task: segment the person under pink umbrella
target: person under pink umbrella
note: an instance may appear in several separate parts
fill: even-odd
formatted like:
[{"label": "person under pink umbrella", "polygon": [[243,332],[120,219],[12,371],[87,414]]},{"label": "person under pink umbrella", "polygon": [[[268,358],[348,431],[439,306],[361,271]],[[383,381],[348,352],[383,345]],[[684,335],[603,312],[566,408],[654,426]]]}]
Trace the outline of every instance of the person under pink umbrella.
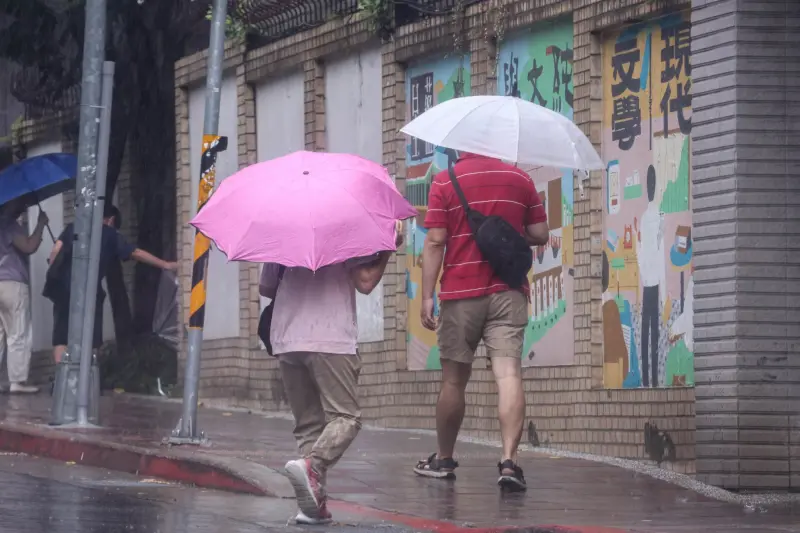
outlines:
[{"label": "person under pink umbrella", "polygon": [[[302,457],[288,462],[284,468],[295,490],[300,510],[296,518],[298,524],[321,524],[330,522],[332,517],[327,508],[326,477],[328,470],[335,465],[355,439],[361,427],[361,411],[359,406],[357,385],[361,365],[357,342],[358,334],[355,290],[368,296],[380,282],[393,251],[383,251],[369,258],[360,258],[324,267],[316,272],[302,268],[283,269],[275,263],[264,265],[259,287],[261,296],[274,299],[275,304],[270,337],[273,354],[279,358],[284,389],[295,421],[294,434]],[[398,249],[403,243],[403,237],[398,233],[395,243]]]},{"label": "person under pink umbrella", "polygon": [[391,256],[403,243],[401,220],[417,215],[416,209],[399,193],[384,167],[349,154],[300,152],[251,166],[225,180],[191,223],[211,239],[230,259],[264,263],[259,286],[260,294],[272,300],[263,313],[258,333],[270,353],[279,359],[285,392],[295,420],[294,435],[302,457],[286,462],[285,471],[295,490],[299,508],[296,522],[304,524],[325,524],[333,519],[327,508],[326,478],[328,473],[355,439],[362,425],[357,386],[361,363],[357,344],[356,291],[369,295],[379,283]]}]

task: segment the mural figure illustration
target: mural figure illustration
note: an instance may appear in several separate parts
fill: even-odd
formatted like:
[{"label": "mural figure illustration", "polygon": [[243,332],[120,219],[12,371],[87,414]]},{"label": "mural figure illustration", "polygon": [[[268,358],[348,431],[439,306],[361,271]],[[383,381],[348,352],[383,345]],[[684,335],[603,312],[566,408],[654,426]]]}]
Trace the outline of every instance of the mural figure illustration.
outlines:
[{"label": "mural figure illustration", "polygon": [[664,241],[664,219],[655,202],[656,176],[654,167],[650,165],[647,171],[647,188],[648,206],[642,217],[641,228],[638,232],[637,243],[637,257],[642,283],[642,309],[641,338],[643,385],[658,387],[659,328],[662,303],[666,302],[666,271]]},{"label": "mural figure illustration", "polygon": [[603,78],[604,128],[602,135],[602,156],[608,163],[603,188],[605,213],[603,319],[604,345],[604,386],[610,388],[692,386],[694,382],[692,325],[694,286],[692,259],[693,254],[690,199],[691,107],[691,26],[689,13],[669,14],[655,21],[634,24],[607,36],[603,45]]}]

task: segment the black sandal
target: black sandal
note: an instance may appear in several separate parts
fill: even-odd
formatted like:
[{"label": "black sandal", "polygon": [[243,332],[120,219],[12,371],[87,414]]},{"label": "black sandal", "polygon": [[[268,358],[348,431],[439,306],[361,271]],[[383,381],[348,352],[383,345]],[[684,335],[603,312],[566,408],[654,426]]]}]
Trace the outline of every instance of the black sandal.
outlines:
[{"label": "black sandal", "polygon": [[415,467],[414,471],[417,475],[440,479],[456,479],[454,469],[458,467],[459,463],[451,458],[442,459],[438,458],[436,452],[426,459],[420,460]]},{"label": "black sandal", "polygon": [[[518,492],[525,491],[527,486],[522,469],[511,460],[506,460],[498,464],[499,478],[497,483],[501,488],[509,491]],[[503,470],[512,470],[514,474],[504,474]]]}]

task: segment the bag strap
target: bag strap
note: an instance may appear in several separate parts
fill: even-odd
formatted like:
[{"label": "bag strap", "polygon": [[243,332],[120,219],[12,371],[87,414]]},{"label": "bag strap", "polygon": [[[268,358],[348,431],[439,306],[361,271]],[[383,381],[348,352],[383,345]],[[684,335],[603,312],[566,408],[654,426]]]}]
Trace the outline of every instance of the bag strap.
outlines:
[{"label": "bag strap", "polygon": [[450,162],[448,165],[448,172],[450,180],[456,192],[465,211],[465,215],[468,215],[470,208],[467,200],[464,194],[463,190],[458,182],[454,169],[454,165]]},{"label": "bag strap", "polygon": [[448,164],[448,172],[450,180],[460,200],[460,202],[464,210],[465,217],[474,238],[476,236],[481,223],[483,216],[481,213],[470,208],[468,202],[455,174],[454,167],[452,164]]}]

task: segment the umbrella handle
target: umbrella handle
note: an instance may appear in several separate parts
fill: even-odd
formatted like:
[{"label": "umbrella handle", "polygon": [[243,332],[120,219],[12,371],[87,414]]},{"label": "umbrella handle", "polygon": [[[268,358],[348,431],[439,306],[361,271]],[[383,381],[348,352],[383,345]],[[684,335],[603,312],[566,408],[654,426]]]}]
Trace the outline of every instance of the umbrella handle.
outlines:
[{"label": "umbrella handle", "polygon": [[[56,240],[52,231],[49,225],[49,221],[46,225],[46,227],[51,238],[54,244],[55,244]],[[41,210],[41,207],[40,208]]]},{"label": "umbrella handle", "polygon": [[[48,222],[46,225],[46,227],[51,238],[53,243],[55,244],[56,240]],[[37,207],[39,208],[40,212],[44,212],[42,207],[37,197]]]}]

